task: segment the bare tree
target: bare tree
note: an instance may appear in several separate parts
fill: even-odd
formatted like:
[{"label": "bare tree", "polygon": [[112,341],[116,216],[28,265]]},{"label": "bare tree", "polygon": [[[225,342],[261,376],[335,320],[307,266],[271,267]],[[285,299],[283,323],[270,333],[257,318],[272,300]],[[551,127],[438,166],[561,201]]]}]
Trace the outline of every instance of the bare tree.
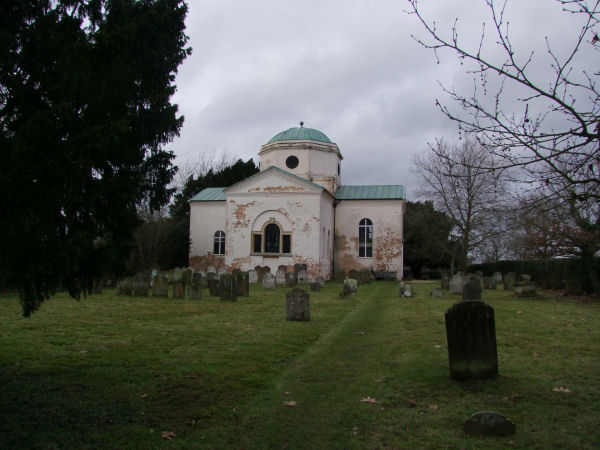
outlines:
[{"label": "bare tree", "polygon": [[[413,36],[423,47],[433,50],[438,60],[442,51],[446,50],[456,55],[472,77],[474,89],[471,93],[461,92],[455,88],[442,87],[457,108],[438,102],[438,106],[444,115],[458,123],[460,131],[475,133],[479,141],[495,156],[501,158],[505,167],[520,167],[527,176],[532,191],[543,185],[547,196],[570,197],[576,201],[600,200],[600,93],[598,83],[600,75],[595,66],[600,49],[599,26],[600,0],[557,0],[557,6],[572,19],[578,19],[579,28],[563,27],[570,34],[565,40],[570,40],[569,51],[557,52],[546,37],[547,55],[536,54],[530,49],[514,48],[509,31],[509,21],[505,14],[507,1],[483,0],[489,10],[489,20],[483,23],[480,39],[474,42],[462,40],[457,19],[445,32],[435,21],[425,17],[416,0],[408,0],[411,7],[410,11],[422,24],[427,33],[426,39]],[[538,63],[548,64],[544,71],[539,71]],[[540,72],[547,78],[539,79]]]},{"label": "bare tree", "polygon": [[443,141],[439,141],[425,152],[415,156],[414,163],[423,184],[419,195],[433,201],[435,206],[449,216],[455,225],[454,234],[459,247],[458,262],[461,269],[465,272],[469,255],[486,244],[487,240],[503,231],[494,225],[498,220],[498,209],[504,194],[505,178],[503,171],[494,169],[495,161],[486,148],[473,139],[464,139],[461,143],[450,146]]}]

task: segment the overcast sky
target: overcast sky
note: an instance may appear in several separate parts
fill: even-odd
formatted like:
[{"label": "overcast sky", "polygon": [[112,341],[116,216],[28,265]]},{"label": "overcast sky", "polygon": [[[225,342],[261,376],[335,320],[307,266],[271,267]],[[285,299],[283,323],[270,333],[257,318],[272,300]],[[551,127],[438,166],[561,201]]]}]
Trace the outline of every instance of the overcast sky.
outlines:
[{"label": "overcast sky", "polygon": [[[426,150],[428,142],[441,137],[454,142],[458,137],[457,126],[444,117],[435,107],[436,98],[447,102],[438,82],[448,86],[469,87],[469,78],[454,56],[445,54],[438,65],[433,53],[415,42],[410,35],[427,36],[415,16],[408,15],[409,4],[404,0],[297,1],[277,0],[188,0],[187,33],[193,51],[180,68],[177,80],[178,91],[174,99],[185,119],[181,135],[170,147],[177,155],[176,165],[211,150],[258,162],[257,151],[274,135],[303,121],[305,126],[323,131],[339,147],[343,157],[342,184],[401,184],[406,186],[409,200],[415,200],[418,183],[412,164],[412,155]],[[513,39],[517,47],[537,50],[537,56],[545,53],[545,35],[558,47],[574,41],[573,23],[554,0],[509,0],[507,12]],[[461,37],[477,45],[482,23],[490,20],[481,0],[421,0],[419,4],[427,17],[434,19],[442,30],[449,31],[456,17]]]}]

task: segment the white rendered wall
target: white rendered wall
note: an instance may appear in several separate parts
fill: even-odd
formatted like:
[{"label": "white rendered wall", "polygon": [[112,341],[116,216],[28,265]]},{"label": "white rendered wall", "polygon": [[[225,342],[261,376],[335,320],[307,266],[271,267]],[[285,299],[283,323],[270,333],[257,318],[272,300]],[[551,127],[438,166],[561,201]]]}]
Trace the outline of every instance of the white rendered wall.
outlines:
[{"label": "white rendered wall", "polygon": [[[226,231],[226,201],[218,202],[190,202],[190,257],[202,256],[213,252],[214,233],[219,230]],[[226,251],[227,249],[227,239],[226,241]]]},{"label": "white rendered wall", "polygon": [[[336,227],[335,270],[340,271],[358,270],[362,269],[396,271],[398,272],[398,278],[402,278],[403,264],[403,224],[404,200],[345,200],[338,203],[335,215]],[[373,224],[373,256],[369,258],[359,257],[359,223],[364,217],[371,220]]]}]

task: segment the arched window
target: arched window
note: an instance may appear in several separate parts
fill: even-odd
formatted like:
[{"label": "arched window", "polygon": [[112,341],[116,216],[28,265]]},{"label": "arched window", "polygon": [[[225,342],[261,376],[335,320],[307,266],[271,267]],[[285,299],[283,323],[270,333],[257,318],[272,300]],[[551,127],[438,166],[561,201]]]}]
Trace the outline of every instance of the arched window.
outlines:
[{"label": "arched window", "polygon": [[367,218],[363,218],[359,224],[359,257],[372,257],[373,228],[372,221]]},{"label": "arched window", "polygon": [[225,233],[221,230],[220,230],[214,233],[214,246],[213,253],[216,255],[224,255],[225,253]]},{"label": "arched window", "polygon": [[264,249],[265,253],[280,253],[280,230],[278,224],[272,223],[265,227],[264,233],[265,235],[265,247]]}]

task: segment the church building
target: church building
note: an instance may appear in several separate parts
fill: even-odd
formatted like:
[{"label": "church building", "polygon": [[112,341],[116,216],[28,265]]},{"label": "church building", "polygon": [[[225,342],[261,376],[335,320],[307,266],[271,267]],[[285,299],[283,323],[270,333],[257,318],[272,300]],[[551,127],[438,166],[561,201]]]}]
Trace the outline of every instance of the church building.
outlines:
[{"label": "church building", "polygon": [[398,280],[403,276],[403,217],[405,209],[405,188],[401,185],[348,185],[341,182],[341,163],[343,158],[339,148],[321,131],[304,127],[301,121],[299,127],[294,127],[273,136],[258,152],[260,172],[228,187],[211,187],[200,192],[190,200],[190,266],[202,271],[211,265],[221,272],[237,269],[250,270],[258,266],[268,266],[274,274],[282,264],[292,271],[294,264],[306,264],[309,278],[331,279],[336,271],[364,270],[396,272]]}]

